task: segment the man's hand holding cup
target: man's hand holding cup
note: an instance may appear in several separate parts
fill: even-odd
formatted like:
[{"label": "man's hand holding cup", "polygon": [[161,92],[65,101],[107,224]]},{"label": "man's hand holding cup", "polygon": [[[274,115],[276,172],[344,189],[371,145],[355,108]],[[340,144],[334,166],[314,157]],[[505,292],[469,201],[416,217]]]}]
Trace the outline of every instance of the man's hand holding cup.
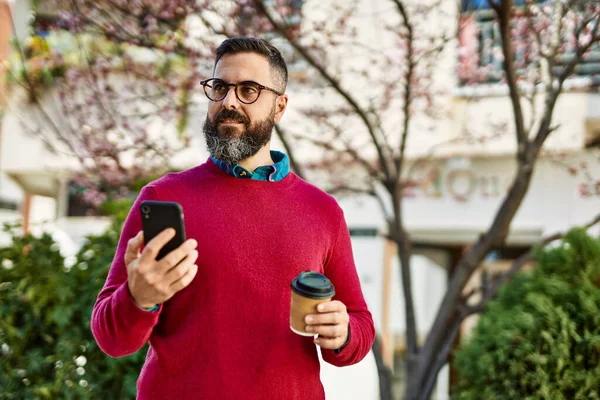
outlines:
[{"label": "man's hand holding cup", "polygon": [[336,300],[319,304],[317,307],[318,314],[311,314],[305,317],[305,321],[307,325],[305,331],[319,335],[314,342],[322,348],[325,349],[335,350],[341,348],[346,342],[348,338],[348,334],[349,316],[345,305],[341,302]]},{"label": "man's hand holding cup", "polygon": [[322,348],[336,350],[345,345],[349,336],[349,317],[346,306],[340,301],[332,299],[335,294],[335,289],[332,283],[326,276],[315,271],[303,271],[291,282],[290,329],[300,336],[319,336],[313,341]]},{"label": "man's hand holding cup", "polygon": [[194,239],[188,239],[180,246],[157,262],[156,258],[161,248],[169,242],[175,235],[175,230],[170,228],[165,230],[151,240],[140,254],[141,248],[144,242],[143,235],[141,231],[133,238],[129,240],[125,256],[125,263],[127,267],[129,292],[137,305],[143,308],[150,308],[168,300],[176,293],[189,285],[197,273],[198,267],[195,263],[198,257],[198,252],[196,251],[197,243]]}]

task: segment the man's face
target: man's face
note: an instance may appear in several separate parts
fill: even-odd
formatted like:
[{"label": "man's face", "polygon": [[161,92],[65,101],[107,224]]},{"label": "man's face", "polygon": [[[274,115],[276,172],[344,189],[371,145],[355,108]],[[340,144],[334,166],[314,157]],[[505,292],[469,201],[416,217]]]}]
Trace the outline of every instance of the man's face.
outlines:
[{"label": "man's face", "polygon": [[[267,90],[263,90],[257,100],[251,104],[243,104],[236,96],[235,91],[232,86],[224,99],[220,101],[209,101],[207,117],[203,127],[208,150],[217,159],[231,163],[237,163],[256,154],[259,150],[270,142],[273,127],[275,123],[279,122],[285,110],[287,103],[287,95],[279,96]],[[268,60],[263,56],[253,53],[242,53],[233,55],[227,55],[221,58],[215,68],[214,77],[229,83],[239,83],[245,81],[252,81],[277,90],[281,90],[273,80]]]}]

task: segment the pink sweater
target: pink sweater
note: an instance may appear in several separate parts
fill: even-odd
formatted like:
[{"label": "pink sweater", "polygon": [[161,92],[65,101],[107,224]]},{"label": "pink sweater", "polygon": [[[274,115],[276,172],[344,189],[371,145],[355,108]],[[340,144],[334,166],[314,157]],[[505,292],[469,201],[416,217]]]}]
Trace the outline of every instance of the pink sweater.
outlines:
[{"label": "pink sweater", "polygon": [[[143,188],[125,223],[115,257],[104,287],[99,295],[92,314],[92,331],[101,349],[114,358],[137,352],[149,340],[150,347],[138,381],[138,399],[201,399],[205,400],[300,399],[305,400],[324,399],[324,391],[320,381],[317,351],[311,337],[298,336],[289,329],[290,281],[302,271],[311,269],[323,273],[335,284],[336,298],[346,304],[350,317],[351,341],[338,355],[331,350],[322,350],[324,360],[336,366],[346,366],[360,361],[370,350],[374,337],[373,321],[364,300],[353,259],[349,234],[342,211],[333,198],[290,172],[282,181],[272,182],[239,179],[228,175],[209,160],[202,165],[180,173],[167,175]],[[124,255],[128,240],[141,229],[139,202],[146,199],[176,201],[184,207],[186,235],[198,241],[198,272],[192,283],[164,304],[154,314],[138,308],[128,293]]]}]

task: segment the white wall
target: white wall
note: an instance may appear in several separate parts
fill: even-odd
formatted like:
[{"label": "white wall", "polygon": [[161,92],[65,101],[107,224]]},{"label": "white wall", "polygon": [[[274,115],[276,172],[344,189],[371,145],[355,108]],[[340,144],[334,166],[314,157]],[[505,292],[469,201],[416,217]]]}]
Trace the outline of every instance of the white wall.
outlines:
[{"label": "white wall", "polygon": [[[340,77],[341,86],[353,96],[361,106],[368,106],[369,100],[381,97],[383,90],[379,81],[392,75],[397,83],[402,77],[400,70],[405,64],[398,42],[386,26],[400,26],[398,13],[393,3],[384,0],[358,1],[357,12],[348,19],[346,31],[340,34],[332,25],[342,11],[352,7],[353,2],[330,0],[308,0],[303,7],[303,30],[308,35],[304,43],[310,46],[313,39],[328,50],[316,57],[335,78]],[[440,117],[434,120],[423,115],[415,115],[412,120],[407,152],[409,158],[426,155],[437,144],[445,144],[436,148],[434,156],[444,157],[463,154],[478,155],[506,155],[514,153],[516,147],[511,103],[503,85],[492,85],[496,90],[457,90],[455,72],[457,54],[455,42],[450,42],[436,64],[429,88],[439,93],[434,96]],[[545,149],[556,151],[580,151],[586,136],[585,122],[598,117],[600,112],[595,105],[600,100],[600,94],[582,92],[568,81],[555,109],[553,124],[560,127],[546,140]],[[309,81],[319,89],[290,82],[290,96],[289,111],[281,125],[296,133],[324,140],[325,127],[306,121],[300,110],[312,107],[325,110],[332,109],[344,102],[317,73],[308,67]],[[408,1],[407,5],[417,35],[438,31],[453,35],[457,9],[455,2],[444,2],[442,6],[436,6],[426,19],[414,16],[414,7],[419,1]],[[368,142],[368,135],[360,119],[350,115],[336,122],[345,133],[345,138],[359,149],[363,155],[374,158],[376,152]],[[393,146],[397,144],[401,130],[398,125],[402,120],[402,102],[399,90],[390,109],[384,114],[382,123]],[[308,159],[318,158],[321,153],[305,143],[298,147]],[[473,138],[499,136],[496,140],[476,144],[465,136],[466,131]],[[390,67],[380,61],[382,53],[398,60],[398,65]],[[537,120],[544,106],[544,100],[541,95],[536,98]],[[522,109],[527,123],[533,113],[525,101]],[[341,43],[335,46],[326,46],[329,36]],[[327,33],[314,32],[313,28],[324,26]],[[350,36],[354,28],[359,33],[357,38]],[[366,69],[370,77],[366,78],[359,73]],[[451,144],[446,143],[454,139],[461,139]]]},{"label": "white wall", "polygon": [[371,351],[361,362],[354,365],[340,368],[324,362],[319,348],[318,352],[321,365],[321,372],[320,377],[324,387],[327,400],[377,400],[380,398],[379,393],[379,380],[374,356]]},{"label": "white wall", "polygon": [[12,5],[13,13],[13,19],[15,26],[15,35],[20,39],[18,40],[23,40],[29,33],[29,22],[32,17],[31,8],[31,0],[9,0],[8,3]]},{"label": "white wall", "polygon": [[[415,311],[417,318],[417,324],[420,332],[427,332],[433,320],[435,312],[445,292],[447,280],[445,266],[436,265],[432,260],[420,255],[414,255],[411,261],[411,269],[413,277],[413,294],[415,301]],[[352,239],[355,262],[367,303],[373,315],[376,328],[381,331],[382,312],[383,272],[384,240],[380,237],[361,237]],[[390,306],[391,314],[391,328],[395,334],[405,334],[405,311],[401,288],[401,281],[399,273],[399,264],[395,256],[392,268],[393,273],[391,283],[392,293]]]},{"label": "white wall", "polygon": [[[548,158],[538,161],[529,191],[511,226],[516,230],[523,229],[540,229],[542,234],[566,229],[571,226],[586,223],[598,210],[600,196],[582,197],[579,193],[579,186],[588,181],[582,172],[577,176],[571,176],[566,167]],[[486,198],[479,183],[467,201],[457,201],[449,192],[447,169],[442,174],[442,194],[439,198],[423,196],[423,191],[416,191],[416,198],[406,200],[406,218],[408,226],[425,224],[442,228],[447,227],[484,229],[488,227],[506,193],[507,184],[512,181],[515,170],[515,163],[510,159],[475,159],[471,163],[470,171],[478,178],[484,177],[497,179],[500,188],[499,192],[490,191]],[[561,161],[571,165],[579,166],[581,162],[587,162],[592,177],[600,174],[600,164],[597,160],[597,152],[590,152],[571,156]],[[456,180],[456,190],[465,192],[467,183]]]},{"label": "white wall", "polygon": [[32,121],[32,111],[21,108],[9,108],[6,113],[2,123],[2,140],[1,149],[2,169],[8,171],[29,171],[58,170],[70,167],[74,168],[77,164],[62,155],[54,153],[30,130],[25,128],[23,124],[27,124],[32,129],[39,129],[39,125],[37,125],[35,120]]},{"label": "white wall", "polygon": [[[422,180],[436,167],[440,173],[440,179],[409,190],[404,200],[404,218],[408,230],[421,241],[435,241],[453,244],[470,242],[480,233],[488,228],[506,194],[515,172],[515,161],[511,158],[465,158],[467,159],[433,160],[417,170],[413,177]],[[537,162],[529,190],[511,226],[515,235],[509,236],[509,241],[525,244],[537,241],[541,236],[588,222],[599,211],[600,195],[594,185],[600,175],[600,150],[591,150],[584,153],[568,155],[561,159],[545,157]],[[341,199],[348,225],[356,227],[366,226],[381,229],[386,228],[379,205],[373,198],[354,198]],[[569,172],[569,166],[580,167],[582,163],[587,164],[587,173],[581,169],[574,177]],[[593,193],[589,196],[582,196],[580,192],[583,186]],[[450,174],[454,169],[462,171],[453,178]],[[486,186],[483,182],[484,177],[488,181]],[[461,201],[460,194],[465,195]]]},{"label": "white wall", "polygon": [[[499,155],[514,154],[516,150],[516,141],[514,131],[514,120],[511,101],[506,95],[496,96],[478,97],[474,99],[458,97],[453,100],[451,107],[453,119],[440,125],[450,128],[446,139],[463,136],[467,133],[477,138],[483,137],[490,138],[495,135],[494,139],[479,143],[465,139],[456,143],[443,146],[435,153],[439,156],[446,156],[454,154],[476,154]],[[558,126],[557,130],[550,135],[544,145],[545,150],[574,152],[581,150],[584,146],[585,139],[587,135],[585,124],[586,120],[597,118],[599,112],[593,105],[600,100],[600,94],[576,92],[565,90],[558,99],[553,116],[553,126]],[[536,120],[539,121],[544,109],[543,97],[539,94],[536,98]],[[526,126],[528,126],[532,117],[530,107],[524,102],[523,109]],[[537,127],[533,128],[531,135],[535,135]],[[427,151],[425,147],[420,151]]]}]

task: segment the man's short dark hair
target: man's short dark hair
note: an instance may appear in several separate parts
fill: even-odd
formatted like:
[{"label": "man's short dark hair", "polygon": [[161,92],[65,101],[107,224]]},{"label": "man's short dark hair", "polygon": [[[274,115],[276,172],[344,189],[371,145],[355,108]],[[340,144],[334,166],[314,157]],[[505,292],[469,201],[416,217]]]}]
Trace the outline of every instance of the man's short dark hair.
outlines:
[{"label": "man's short dark hair", "polygon": [[264,39],[249,37],[237,37],[227,39],[220,44],[216,51],[215,68],[221,58],[227,55],[231,55],[243,53],[255,53],[263,56],[267,58],[271,69],[271,73],[277,90],[284,92],[286,88],[288,79],[288,73],[287,66],[279,50]]}]

